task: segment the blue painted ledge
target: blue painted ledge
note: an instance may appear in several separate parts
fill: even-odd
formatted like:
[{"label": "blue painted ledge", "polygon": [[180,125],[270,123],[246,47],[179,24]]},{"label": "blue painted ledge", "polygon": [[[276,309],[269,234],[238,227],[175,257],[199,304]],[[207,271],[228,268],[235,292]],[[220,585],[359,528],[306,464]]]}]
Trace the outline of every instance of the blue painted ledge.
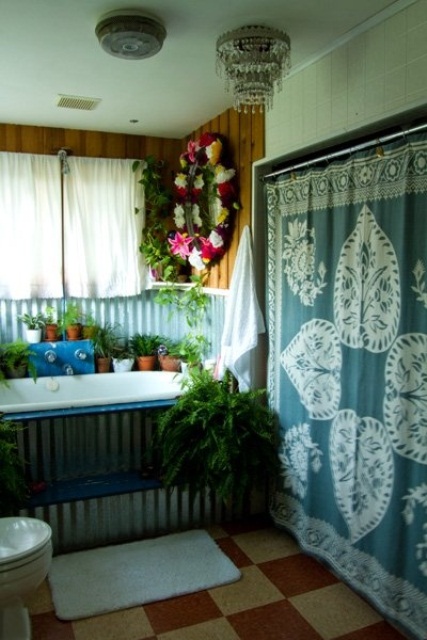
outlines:
[{"label": "blue painted ledge", "polygon": [[26,508],[44,507],[50,505],[124,494],[160,488],[163,484],[155,478],[143,478],[139,471],[130,471],[126,472],[118,472],[59,481],[47,484],[46,488],[31,497],[26,504]]},{"label": "blue painted ledge", "polygon": [[83,415],[99,414],[149,409],[154,408],[159,408],[172,406],[176,403],[176,399],[166,399],[162,400],[157,400],[126,403],[120,403],[103,405],[60,408],[48,410],[32,411],[24,411],[4,414],[5,419],[17,421],[24,421],[38,419]]}]

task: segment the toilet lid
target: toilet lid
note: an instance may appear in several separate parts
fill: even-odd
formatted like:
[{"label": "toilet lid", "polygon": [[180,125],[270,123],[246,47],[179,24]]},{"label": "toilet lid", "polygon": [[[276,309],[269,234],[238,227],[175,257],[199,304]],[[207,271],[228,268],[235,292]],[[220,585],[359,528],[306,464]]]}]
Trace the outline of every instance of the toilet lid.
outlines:
[{"label": "toilet lid", "polygon": [[8,517],[4,518],[0,518],[0,565],[22,558],[32,555],[45,546],[50,541],[52,533],[50,526],[43,521],[34,518],[22,517]]},{"label": "toilet lid", "polygon": [[0,559],[0,578],[3,575],[15,570],[26,566],[38,561],[43,556],[52,557],[52,545],[50,539],[45,545],[34,552],[29,551],[27,555],[17,558],[9,559],[4,557]]}]

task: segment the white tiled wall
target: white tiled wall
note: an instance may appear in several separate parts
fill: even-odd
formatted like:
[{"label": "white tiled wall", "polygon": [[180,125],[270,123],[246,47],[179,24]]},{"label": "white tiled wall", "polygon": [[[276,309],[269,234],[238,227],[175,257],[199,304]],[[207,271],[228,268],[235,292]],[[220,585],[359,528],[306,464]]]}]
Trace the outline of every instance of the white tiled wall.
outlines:
[{"label": "white tiled wall", "polygon": [[335,137],[419,107],[425,104],[427,116],[427,0],[419,0],[370,29],[360,34],[314,63],[291,76],[284,81],[282,92],[275,94],[273,111],[266,113],[266,158],[277,158]]}]

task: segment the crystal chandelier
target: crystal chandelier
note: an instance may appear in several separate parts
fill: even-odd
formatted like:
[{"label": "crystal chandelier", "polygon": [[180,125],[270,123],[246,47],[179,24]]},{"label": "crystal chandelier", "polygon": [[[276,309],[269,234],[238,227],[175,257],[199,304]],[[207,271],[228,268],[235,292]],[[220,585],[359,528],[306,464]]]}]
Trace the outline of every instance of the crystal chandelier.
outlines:
[{"label": "crystal chandelier", "polygon": [[254,114],[257,105],[261,112],[272,107],[274,88],[281,90],[283,77],[290,71],[290,40],[287,34],[281,31],[262,26],[246,26],[226,33],[218,38],[216,46],[217,60],[217,71],[220,75],[225,74],[227,92],[231,89],[234,95],[234,108],[240,112],[243,105],[245,114],[250,106]]}]

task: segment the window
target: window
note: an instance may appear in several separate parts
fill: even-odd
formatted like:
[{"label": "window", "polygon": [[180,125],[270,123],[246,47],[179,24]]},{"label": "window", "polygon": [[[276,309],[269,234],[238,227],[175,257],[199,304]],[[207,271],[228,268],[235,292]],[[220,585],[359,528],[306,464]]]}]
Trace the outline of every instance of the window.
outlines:
[{"label": "window", "polygon": [[0,152],[0,298],[24,299],[34,297],[109,297],[135,295],[143,288],[144,266],[138,247],[145,218],[142,214],[135,215],[134,209],[143,205],[142,187],[138,184],[139,176],[132,171],[132,161],[68,157],[70,172],[66,175],[61,174],[58,157]]}]

